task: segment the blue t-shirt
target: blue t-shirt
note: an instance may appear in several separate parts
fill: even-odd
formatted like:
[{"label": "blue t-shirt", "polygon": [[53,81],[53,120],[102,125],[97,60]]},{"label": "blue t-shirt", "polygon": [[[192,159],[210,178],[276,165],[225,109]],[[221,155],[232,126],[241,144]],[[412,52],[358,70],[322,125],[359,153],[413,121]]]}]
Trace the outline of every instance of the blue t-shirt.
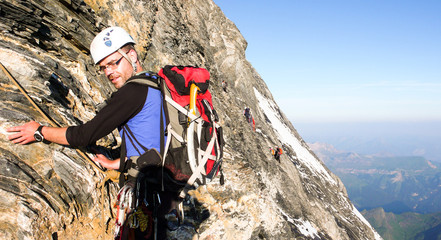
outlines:
[{"label": "blue t-shirt", "polygon": [[[155,148],[160,152],[160,116],[161,112],[162,97],[159,90],[137,83],[128,83],[113,93],[107,104],[103,109],[99,111],[95,117],[86,123],[76,126],[69,127],[66,132],[66,137],[70,145],[75,147],[80,146],[86,146],[94,143],[99,139],[111,133],[116,128],[121,129],[122,126],[127,123],[137,140],[148,149]],[[126,139],[127,156],[134,156],[139,154],[128,139]],[[138,149],[143,153],[142,148],[137,146]],[[165,127],[165,119],[164,121],[164,129]]]},{"label": "blue t-shirt", "polygon": [[[162,96],[160,91],[156,89],[152,88],[148,88],[147,98],[143,107],[141,111],[132,118],[129,119],[126,125],[129,127],[134,136],[138,142],[148,149],[154,148],[160,151],[160,137],[161,132],[160,129],[161,125],[160,120],[160,116],[163,112],[162,105]],[[130,134],[125,134],[125,140],[127,153],[127,157],[138,156],[144,152],[142,147],[134,140],[130,141],[129,138]],[[164,114],[162,114],[163,118],[163,126],[165,129],[165,119]],[[122,130],[120,126],[120,135],[123,136]]]}]

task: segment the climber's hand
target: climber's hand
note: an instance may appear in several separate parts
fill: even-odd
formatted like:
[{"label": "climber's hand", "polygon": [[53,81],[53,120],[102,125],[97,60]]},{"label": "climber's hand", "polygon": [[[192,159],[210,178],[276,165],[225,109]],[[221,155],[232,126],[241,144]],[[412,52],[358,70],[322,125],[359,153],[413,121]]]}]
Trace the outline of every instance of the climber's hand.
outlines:
[{"label": "climber's hand", "polygon": [[96,162],[100,163],[101,165],[102,166],[108,169],[119,169],[120,163],[119,159],[113,160],[109,159],[105,156],[102,154],[96,154],[94,158],[92,159]]},{"label": "climber's hand", "polygon": [[6,129],[7,132],[11,132],[15,133],[8,136],[9,141],[10,141],[16,144],[26,144],[31,143],[35,141],[34,134],[40,125],[40,124],[34,121],[30,121],[30,122],[24,124],[20,126],[11,127]]}]

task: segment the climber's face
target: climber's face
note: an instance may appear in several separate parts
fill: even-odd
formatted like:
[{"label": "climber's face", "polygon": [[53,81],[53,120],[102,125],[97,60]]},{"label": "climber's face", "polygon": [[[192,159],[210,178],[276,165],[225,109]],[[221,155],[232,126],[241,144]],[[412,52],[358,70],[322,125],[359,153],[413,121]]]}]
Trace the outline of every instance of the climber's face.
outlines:
[{"label": "climber's face", "polygon": [[[107,77],[117,89],[123,86],[128,79],[133,75],[133,69],[130,63],[118,52],[115,52],[105,58],[99,63],[100,71],[104,73]],[[131,50],[128,52],[130,56]]]}]

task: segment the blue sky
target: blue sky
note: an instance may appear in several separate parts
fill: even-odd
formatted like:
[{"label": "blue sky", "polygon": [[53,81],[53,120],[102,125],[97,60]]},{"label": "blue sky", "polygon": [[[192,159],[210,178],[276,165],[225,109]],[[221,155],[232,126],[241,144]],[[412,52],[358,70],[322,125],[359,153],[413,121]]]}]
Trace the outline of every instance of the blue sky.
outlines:
[{"label": "blue sky", "polygon": [[366,1],[352,0],[321,1],[317,0],[214,0],[228,18],[234,22],[249,44],[245,55],[267,84],[279,106],[296,127],[297,123],[368,122],[441,122],[441,1],[437,0],[418,1],[398,0],[385,1],[375,0]]}]

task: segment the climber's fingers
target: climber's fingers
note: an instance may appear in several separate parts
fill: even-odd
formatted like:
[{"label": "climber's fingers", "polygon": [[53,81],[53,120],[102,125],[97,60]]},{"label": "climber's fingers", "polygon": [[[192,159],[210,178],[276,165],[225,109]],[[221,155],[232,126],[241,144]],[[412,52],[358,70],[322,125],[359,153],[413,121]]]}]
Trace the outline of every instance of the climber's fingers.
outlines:
[{"label": "climber's fingers", "polygon": [[11,127],[6,129],[7,132],[12,132],[13,134],[8,135],[8,140],[16,144],[27,144],[35,141],[34,134],[37,129],[40,125],[39,123],[32,121],[23,125]]}]

